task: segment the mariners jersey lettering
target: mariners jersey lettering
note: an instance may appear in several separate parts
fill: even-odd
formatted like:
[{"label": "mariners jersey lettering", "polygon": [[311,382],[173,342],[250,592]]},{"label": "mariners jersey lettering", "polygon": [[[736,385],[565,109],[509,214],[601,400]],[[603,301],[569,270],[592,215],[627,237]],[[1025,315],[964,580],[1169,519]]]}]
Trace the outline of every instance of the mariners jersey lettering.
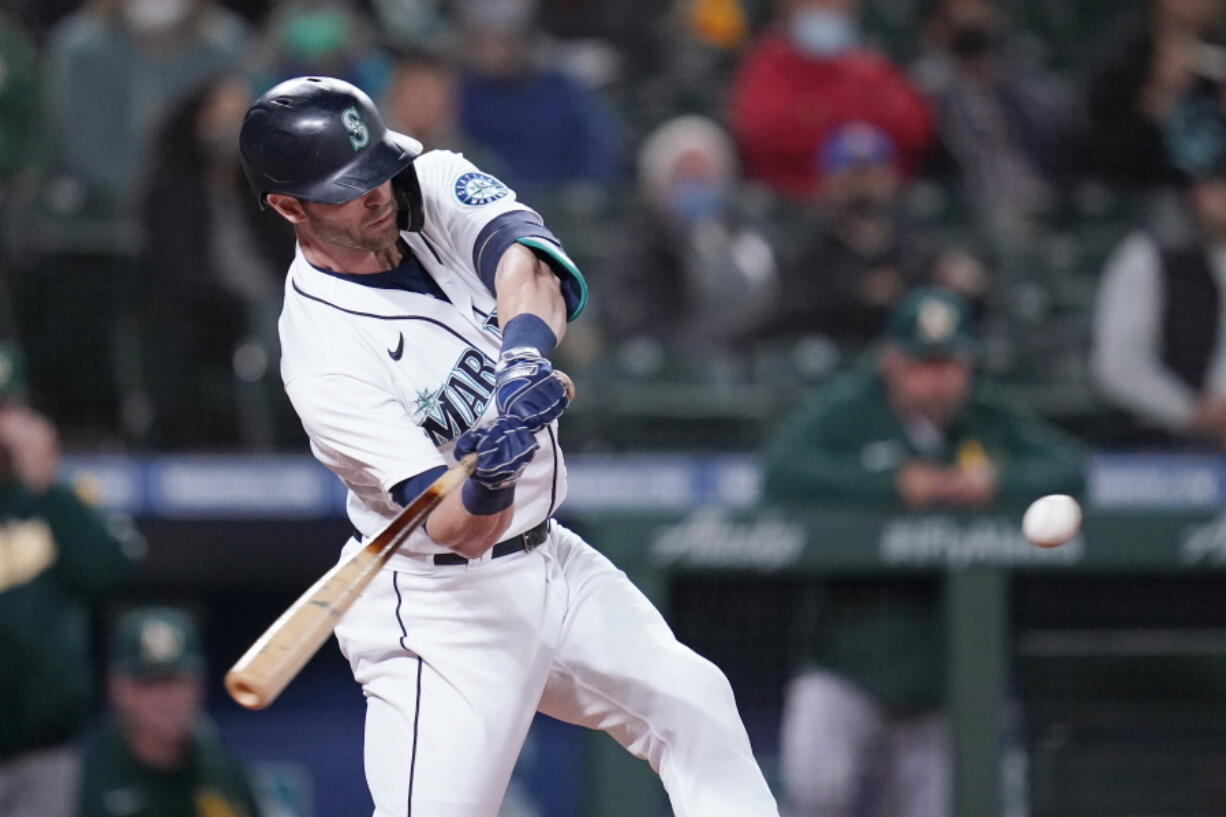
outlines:
[{"label": "mariners jersey lettering", "polygon": [[[454,442],[464,431],[496,415],[493,397],[495,366],[501,343],[495,311],[495,299],[476,268],[477,239],[495,219],[519,212],[532,214],[508,189],[494,197],[491,184],[475,187],[471,174],[486,176],[457,154],[436,150],[415,160],[424,200],[425,223],[421,233],[403,232],[402,238],[445,295],[446,300],[424,293],[370,286],[314,268],[298,250],[287,277],[284,306],[279,325],[282,348],[282,375],[288,394],[310,438],[313,454],[342,480],[349,490],[347,509],[354,527],[366,537],[377,532],[400,510],[388,493],[397,483],[440,465],[451,465]],[[506,535],[528,530],[553,513],[566,494],[565,468],[553,424],[537,432],[539,449],[517,484],[514,516]],[[419,529],[405,547],[414,552],[444,552]]]},{"label": "mariners jersey lettering", "polygon": [[483,414],[492,396],[495,379],[495,363],[477,350],[468,350],[462,354],[442,387],[434,393],[420,395],[414,403],[414,419],[437,447],[454,441],[464,430],[472,427]]}]

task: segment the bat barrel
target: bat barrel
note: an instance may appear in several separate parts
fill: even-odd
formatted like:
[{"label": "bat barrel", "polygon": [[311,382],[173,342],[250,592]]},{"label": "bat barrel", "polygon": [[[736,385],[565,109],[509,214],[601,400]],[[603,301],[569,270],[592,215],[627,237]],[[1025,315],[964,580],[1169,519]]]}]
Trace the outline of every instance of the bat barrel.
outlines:
[{"label": "bat barrel", "polygon": [[329,637],[340,617],[345,613],[399,545],[421,524],[432,509],[449,493],[459,487],[475,467],[476,455],[470,454],[440,477],[362,548],[328,571],[281,615],[234,665],[225,677],[225,688],[236,702],[249,709],[261,709],[271,704]]},{"label": "bat barrel", "polygon": [[[425,519],[432,509],[446,496],[461,485],[476,466],[476,453],[468,455],[442,475],[364,546],[342,562],[334,566],[284,612],[234,665],[225,677],[225,688],[236,702],[249,709],[263,709],[273,702],[331,634],[337,622],[392,554]],[[574,384],[564,372],[555,371],[570,399],[574,396]]]},{"label": "bat barrel", "polygon": [[[236,702],[249,709],[263,709],[273,702],[330,635],[339,616],[361,589],[344,587],[335,569],[320,579],[310,592],[288,610],[234,665],[224,678],[227,691]],[[321,604],[318,600],[320,593],[329,593],[328,601]]]},{"label": "bat barrel", "polygon": [[[329,570],[272,625],[234,665],[225,677],[226,688],[236,702],[247,708],[260,709],[271,704],[329,637],[339,619],[378,571],[387,556],[394,548],[394,544],[379,549],[371,548],[360,550],[351,558]],[[423,518],[427,508],[419,512]]]}]

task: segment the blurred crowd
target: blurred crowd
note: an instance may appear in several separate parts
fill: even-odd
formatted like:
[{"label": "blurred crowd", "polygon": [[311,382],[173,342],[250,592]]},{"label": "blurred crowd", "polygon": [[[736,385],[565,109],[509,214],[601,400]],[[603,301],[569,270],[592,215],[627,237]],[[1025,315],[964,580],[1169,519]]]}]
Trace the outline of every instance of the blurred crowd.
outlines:
[{"label": "blurred crowd", "polygon": [[[1000,510],[1047,492],[1081,492],[1084,446],[1226,450],[1226,1],[1194,0],[0,0],[0,522],[0,642],[37,666],[78,670],[0,674],[0,683],[29,714],[0,724],[0,813],[24,791],[58,794],[60,803],[31,802],[29,814],[67,813],[79,789],[92,815],[115,787],[142,793],[154,814],[206,793],[219,813],[256,815],[249,785],[201,716],[199,633],[184,611],[145,608],[114,621],[107,691],[114,717],[83,759],[76,748],[89,703],[86,612],[135,569],[140,544],[113,531],[54,476],[61,438],[71,450],[304,450],[305,439],[279,385],[276,323],[293,234],[276,215],[260,209],[239,168],[237,134],[250,101],[280,80],[309,73],[342,76],[376,99],[389,125],[436,149],[456,150],[515,189],[561,237],[591,284],[591,306],[557,355],[584,393],[566,418],[569,450],[640,447],[763,450],[765,503],[801,507],[814,499],[892,512]],[[937,592],[931,582],[828,582],[805,659],[785,692],[780,778],[797,815],[944,815],[950,793]]]},{"label": "blurred crowd", "polygon": [[11,344],[0,344],[0,650],[8,657],[0,669],[0,813],[8,817],[106,817],[121,814],[143,817],[196,814],[223,817],[260,817],[246,771],[222,746],[204,710],[205,671],[203,651],[194,618],[187,611],[163,607],[130,608],[110,623],[112,632],[106,660],[107,718],[97,719],[94,689],[97,673],[92,637],[96,611],[115,597],[136,574],[145,555],[145,541],[126,516],[96,510],[88,485],[60,481],[60,442],[54,425],[23,402],[24,370]]},{"label": "blurred crowd", "polygon": [[0,336],[17,342],[26,355],[31,402],[49,414],[73,448],[300,450],[301,433],[279,389],[275,324],[292,234],[245,189],[235,138],[248,102],[282,78],[313,73],[341,76],[378,101],[389,124],[436,148],[458,151],[514,188],[562,236],[592,285],[592,310],[562,351],[562,367],[594,381],[590,406],[577,405],[572,448],[680,447],[754,448],[806,390],[854,364],[882,330],[890,310],[915,286],[933,286],[968,298],[985,339],[978,366],[1009,384],[1045,417],[1099,446],[1226,446],[1226,335],[1220,315],[1226,292],[1226,9],[1219,0],[925,0],[621,0],[4,0],[0,13]]}]

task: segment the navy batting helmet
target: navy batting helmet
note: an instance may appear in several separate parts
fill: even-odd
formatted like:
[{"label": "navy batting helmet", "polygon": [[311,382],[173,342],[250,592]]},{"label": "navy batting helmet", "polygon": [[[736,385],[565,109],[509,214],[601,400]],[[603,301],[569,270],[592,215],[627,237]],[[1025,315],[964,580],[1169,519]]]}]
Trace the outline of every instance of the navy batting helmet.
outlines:
[{"label": "navy batting helmet", "polygon": [[339,204],[356,198],[394,178],[403,215],[415,228],[420,226],[420,190],[411,163],[423,151],[420,141],[386,128],[375,105],[365,93],[345,81],[326,77],[301,77],[282,82],[261,96],[246,113],[240,136],[240,150],[244,170],[263,207],[268,193],[276,193],[323,204]]}]

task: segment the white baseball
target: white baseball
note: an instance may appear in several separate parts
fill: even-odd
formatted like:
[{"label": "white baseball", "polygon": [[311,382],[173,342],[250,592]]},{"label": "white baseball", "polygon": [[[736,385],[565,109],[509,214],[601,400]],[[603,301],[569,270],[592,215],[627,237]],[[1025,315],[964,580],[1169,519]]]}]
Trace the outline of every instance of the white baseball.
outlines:
[{"label": "white baseball", "polygon": [[1059,494],[1045,495],[1033,502],[1025,512],[1022,522],[1022,530],[1025,537],[1036,546],[1048,548],[1061,545],[1073,538],[1078,533],[1082,519],[1082,511],[1077,501],[1071,496]]}]

